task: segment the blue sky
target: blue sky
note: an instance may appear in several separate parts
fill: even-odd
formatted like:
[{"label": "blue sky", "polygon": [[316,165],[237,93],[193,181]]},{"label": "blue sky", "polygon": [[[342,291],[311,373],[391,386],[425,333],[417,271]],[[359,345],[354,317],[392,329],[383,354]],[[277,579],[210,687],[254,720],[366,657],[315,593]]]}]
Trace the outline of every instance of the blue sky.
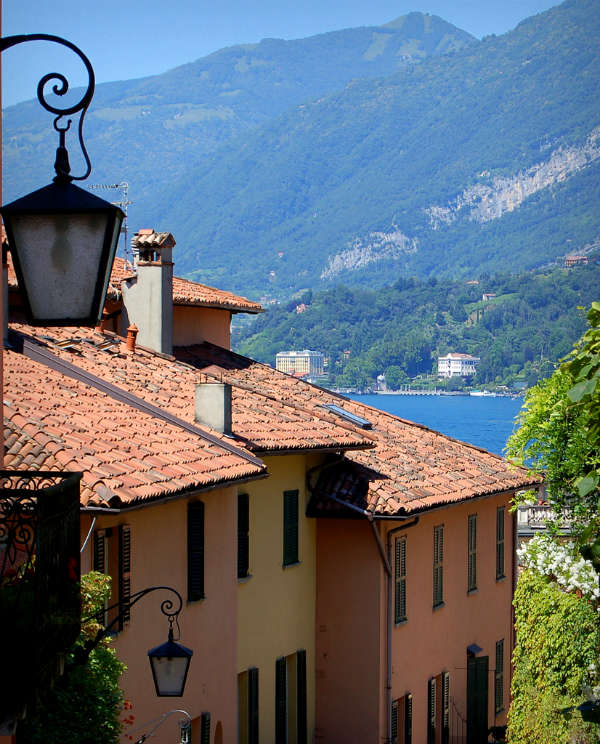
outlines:
[{"label": "blue sky", "polygon": [[[293,39],[342,28],[385,23],[411,11],[426,12],[437,15],[478,37],[507,32],[522,20],[557,4],[550,0],[369,0],[220,0],[216,3],[203,0],[33,0],[3,0],[3,36],[21,33],[47,33],[65,37],[79,46],[91,60],[98,82],[128,79],[159,73],[233,44],[257,42],[266,37]],[[3,106],[35,97],[37,82],[42,75],[55,69],[67,75],[73,86],[83,84],[84,76],[68,51],[61,55],[55,44],[31,43],[6,51],[3,55]]]}]

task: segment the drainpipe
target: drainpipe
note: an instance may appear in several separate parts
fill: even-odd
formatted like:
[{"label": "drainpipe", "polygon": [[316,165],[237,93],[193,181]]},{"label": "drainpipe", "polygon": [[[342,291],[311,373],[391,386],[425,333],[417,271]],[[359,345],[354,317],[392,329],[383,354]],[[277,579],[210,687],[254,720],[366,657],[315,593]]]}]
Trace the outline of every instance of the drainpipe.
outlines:
[{"label": "drainpipe", "polygon": [[[391,744],[392,740],[391,735],[392,682],[392,644],[393,614],[393,576],[392,567],[393,563],[392,554],[392,536],[401,531],[414,526],[420,521],[418,516],[413,519],[387,532],[387,560],[383,562],[387,575],[387,668],[386,691],[387,731],[386,744]],[[376,529],[375,525],[372,525],[374,530],[377,534],[378,540],[381,544],[381,539]]]}]

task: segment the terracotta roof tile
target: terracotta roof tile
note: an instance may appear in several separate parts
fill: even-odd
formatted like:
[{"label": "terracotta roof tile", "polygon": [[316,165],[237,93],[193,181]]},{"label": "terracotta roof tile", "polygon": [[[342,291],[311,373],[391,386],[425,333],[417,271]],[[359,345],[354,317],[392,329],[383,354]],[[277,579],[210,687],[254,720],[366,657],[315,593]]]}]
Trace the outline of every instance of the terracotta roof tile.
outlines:
[{"label": "terracotta roof tile", "polygon": [[[241,479],[260,475],[264,469],[243,455],[243,451],[237,454],[190,432],[119,401],[79,380],[68,377],[19,353],[7,349],[4,354],[5,400],[4,413],[5,426],[11,434],[5,456],[5,468],[83,469],[82,505],[122,505],[153,497],[161,497],[183,491],[229,483]],[[189,463],[189,469],[174,481],[170,473],[163,470],[165,461],[156,454],[164,451]],[[51,438],[44,424],[50,411],[54,411],[53,419],[58,419],[57,435]],[[29,396],[33,379],[37,389],[46,391],[46,400]],[[54,454],[49,450],[50,439],[56,445]],[[92,455],[83,455],[83,444]],[[127,446],[123,446],[123,432],[126,432]],[[95,488],[98,483],[102,484],[102,489]]]}]

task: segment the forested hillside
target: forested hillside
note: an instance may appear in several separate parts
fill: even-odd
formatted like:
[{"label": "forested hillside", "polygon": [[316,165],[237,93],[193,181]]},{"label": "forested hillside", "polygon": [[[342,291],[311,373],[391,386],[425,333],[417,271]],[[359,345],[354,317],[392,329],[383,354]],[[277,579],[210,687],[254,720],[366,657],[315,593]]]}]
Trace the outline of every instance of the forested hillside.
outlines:
[{"label": "forested hillside", "polygon": [[[474,384],[532,385],[540,376],[547,376],[559,359],[567,354],[586,326],[585,313],[579,309],[597,299],[600,285],[600,263],[518,275],[500,274],[468,282],[434,279],[400,279],[391,287],[375,290],[340,286],[328,291],[306,292],[288,303],[273,307],[246,327],[237,328],[235,345],[243,353],[274,366],[277,351],[309,349],[323,352],[329,359],[330,384],[357,387],[373,384],[379,374],[385,373],[391,386],[399,385],[418,375],[436,372],[437,356],[452,352],[469,353],[482,358]],[[496,295],[485,302],[482,298],[484,293]]]}]

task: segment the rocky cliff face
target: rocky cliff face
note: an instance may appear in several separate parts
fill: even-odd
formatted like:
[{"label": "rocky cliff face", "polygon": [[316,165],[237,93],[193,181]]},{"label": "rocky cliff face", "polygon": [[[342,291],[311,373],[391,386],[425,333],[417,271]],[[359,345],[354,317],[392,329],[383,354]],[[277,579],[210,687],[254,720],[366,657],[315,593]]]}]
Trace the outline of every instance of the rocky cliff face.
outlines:
[{"label": "rocky cliff face", "polygon": [[395,226],[390,232],[373,231],[362,237],[356,237],[349,245],[347,250],[341,252],[330,258],[326,267],[322,272],[319,278],[328,280],[345,271],[351,271],[363,268],[369,264],[384,258],[398,258],[403,254],[416,252],[418,248],[418,239],[410,238]]},{"label": "rocky cliff face", "polygon": [[478,175],[480,182],[464,190],[446,206],[433,205],[425,209],[431,229],[438,230],[462,217],[477,223],[484,223],[497,219],[519,207],[527,198],[542,190],[567,179],[596,160],[600,157],[600,127],[596,127],[589,135],[584,145],[579,147],[561,147],[552,152],[548,159],[526,170],[509,177],[492,177],[487,170]]}]

